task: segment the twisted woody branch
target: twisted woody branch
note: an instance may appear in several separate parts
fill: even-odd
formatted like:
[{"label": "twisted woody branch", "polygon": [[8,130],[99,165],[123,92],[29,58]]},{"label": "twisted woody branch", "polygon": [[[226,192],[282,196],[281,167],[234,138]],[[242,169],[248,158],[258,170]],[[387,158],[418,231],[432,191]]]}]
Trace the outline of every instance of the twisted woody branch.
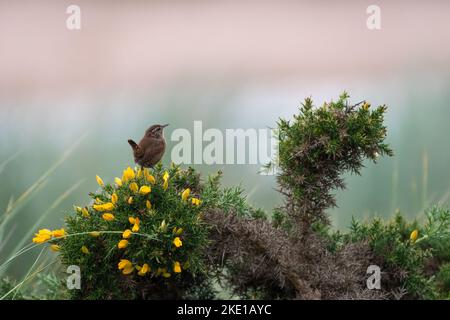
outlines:
[{"label": "twisted woody branch", "polygon": [[292,121],[281,119],[278,124],[279,144],[279,174],[277,178],[279,190],[285,197],[284,205],[276,210],[272,221],[247,217],[217,209],[205,213],[205,220],[214,226],[210,236],[213,240],[208,253],[209,258],[227,270],[226,279],[238,294],[250,297],[275,298],[317,299],[322,298],[377,298],[381,295],[367,290],[363,287],[366,268],[373,256],[365,242],[345,245],[336,252],[330,252],[324,239],[313,232],[318,225],[330,226],[326,210],[337,204],[332,192],[345,187],[342,175],[348,171],[359,174],[366,158],[376,161],[380,155],[393,155],[385,141],[386,129],[383,123],[386,107],[382,105],[372,110],[366,101],[353,105],[347,104],[348,95],[344,92],[336,102],[324,103],[320,108],[314,108],[312,100],[307,98]]}]

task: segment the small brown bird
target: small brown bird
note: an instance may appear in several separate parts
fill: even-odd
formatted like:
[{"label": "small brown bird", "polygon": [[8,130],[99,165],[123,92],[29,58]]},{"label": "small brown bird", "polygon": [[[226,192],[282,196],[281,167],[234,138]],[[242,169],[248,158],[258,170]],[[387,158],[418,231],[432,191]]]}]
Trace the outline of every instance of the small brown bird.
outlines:
[{"label": "small brown bird", "polygon": [[162,125],[156,124],[147,129],[144,136],[138,144],[129,138],[128,142],[133,150],[134,159],[135,163],[143,167],[151,168],[161,160],[165,151],[166,143],[164,138],[163,129],[169,125]]}]

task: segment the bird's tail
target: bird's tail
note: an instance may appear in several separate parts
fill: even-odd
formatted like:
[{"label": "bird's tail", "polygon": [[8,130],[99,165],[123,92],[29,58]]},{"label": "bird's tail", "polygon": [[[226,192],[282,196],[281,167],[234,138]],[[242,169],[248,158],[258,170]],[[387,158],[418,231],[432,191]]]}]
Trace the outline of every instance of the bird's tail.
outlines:
[{"label": "bird's tail", "polygon": [[132,141],[134,140],[129,139],[128,142],[132,148],[134,152],[138,152],[140,148],[139,147],[136,142]]}]

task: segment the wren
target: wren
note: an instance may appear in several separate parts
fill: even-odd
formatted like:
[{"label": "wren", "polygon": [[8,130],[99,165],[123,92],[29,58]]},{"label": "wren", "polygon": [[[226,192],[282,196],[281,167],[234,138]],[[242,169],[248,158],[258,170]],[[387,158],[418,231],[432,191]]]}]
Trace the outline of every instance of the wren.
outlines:
[{"label": "wren", "polygon": [[153,125],[146,130],[144,137],[140,140],[139,144],[129,138],[128,142],[133,150],[134,159],[135,163],[141,166],[141,167],[150,168],[152,167],[160,161],[164,154],[166,146],[163,130],[169,124],[161,125],[157,124]]}]

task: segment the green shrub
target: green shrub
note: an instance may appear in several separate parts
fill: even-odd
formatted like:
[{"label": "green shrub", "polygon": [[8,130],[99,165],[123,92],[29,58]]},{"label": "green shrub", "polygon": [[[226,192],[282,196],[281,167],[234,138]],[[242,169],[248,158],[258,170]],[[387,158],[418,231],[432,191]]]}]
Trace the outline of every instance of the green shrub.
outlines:
[{"label": "green shrub", "polygon": [[[279,151],[278,160],[280,171],[278,178],[281,192],[286,195],[288,203],[285,211],[286,219],[294,220],[298,228],[304,228],[308,229],[317,221],[327,223],[328,218],[324,210],[336,205],[334,190],[344,188],[343,173],[347,171],[359,174],[365,158],[375,161],[382,155],[392,155],[392,151],[384,141],[386,134],[386,128],[384,124],[384,115],[387,109],[385,105],[373,108],[366,101],[353,105],[348,103],[348,94],[344,92],[337,101],[328,102],[315,109],[310,98],[305,99],[297,115],[291,120],[280,119],[278,126],[279,142]],[[275,219],[280,220],[280,211]]]},{"label": "green shrub", "polygon": [[327,241],[327,245],[330,251],[335,252],[349,243],[368,243],[374,255],[373,262],[381,267],[383,275],[383,289],[390,298],[405,298],[434,299],[445,293],[445,268],[439,281],[434,281],[434,277],[439,269],[440,265],[448,262],[449,247],[444,245],[449,243],[450,235],[449,225],[450,221],[449,210],[438,207],[434,207],[426,211],[426,221],[422,224],[417,221],[407,222],[399,211],[391,220],[385,221],[379,217],[365,223],[360,222],[353,218],[349,231],[345,233],[332,231],[329,227],[319,224],[315,226],[315,230]]},{"label": "green shrub", "polygon": [[84,285],[80,291],[73,290],[74,298],[102,299],[107,298],[121,299],[159,297],[179,298],[186,295],[193,282],[205,282],[206,269],[203,260],[203,252],[207,244],[208,226],[202,222],[201,212],[204,205],[208,206],[208,199],[203,199],[202,190],[198,189],[198,177],[193,170],[182,171],[176,166],[164,172],[161,166],[152,171],[126,168],[121,179],[117,178],[114,184],[105,184],[99,178],[100,189],[90,195],[93,200],[92,204],[83,208],[75,207],[76,214],[68,217],[66,221],[66,237],[50,240],[61,253],[61,259],[65,265],[79,265]]},{"label": "green shrub", "polygon": [[437,275],[437,279],[436,280],[437,286],[441,293],[441,297],[444,299],[450,299],[450,263],[446,263],[440,267],[440,269]]},{"label": "green shrub", "polygon": [[202,183],[198,174],[191,168],[183,170],[173,164],[168,170],[159,165],[153,170],[127,168],[123,173],[122,178],[116,178],[114,183],[104,183],[102,179],[97,177],[100,189],[90,195],[92,201],[90,205],[83,207],[74,206],[75,213],[67,217],[65,228],[53,231],[45,229],[39,231],[33,241],[39,243],[49,243],[51,249],[60,252],[61,260],[65,266],[76,265],[80,267],[81,277],[83,284],[81,290],[70,290],[71,298],[78,299],[147,299],[210,298],[214,297],[213,281],[214,265],[208,265],[205,255],[211,226],[203,222],[203,212],[217,208],[236,212],[242,216],[258,216],[265,215],[259,210],[254,209],[246,203],[242,190],[238,187],[221,189],[220,184],[221,173],[210,177],[206,183]]},{"label": "green shrub", "polygon": [[[4,297],[5,296],[4,300],[12,300],[13,298],[13,294],[6,295],[10,292],[15,288],[17,284],[9,278],[7,277],[3,277],[5,278],[0,278],[0,297]],[[15,295],[14,299],[17,300],[23,300],[24,298],[23,294],[19,292],[18,291]]]},{"label": "green shrub", "polygon": [[432,284],[424,274],[424,264],[431,256],[431,250],[423,249],[416,241],[410,239],[412,234],[414,239],[414,233],[417,227],[417,223],[408,224],[400,214],[397,214],[391,221],[385,222],[379,218],[375,218],[371,222],[364,224],[353,220],[348,234],[344,235],[344,241],[357,242],[363,241],[368,243],[375,255],[374,261],[379,265],[383,273],[383,278],[382,282],[387,292],[394,292],[396,288],[403,288],[406,290],[405,294],[407,298],[434,298],[434,293]]}]

